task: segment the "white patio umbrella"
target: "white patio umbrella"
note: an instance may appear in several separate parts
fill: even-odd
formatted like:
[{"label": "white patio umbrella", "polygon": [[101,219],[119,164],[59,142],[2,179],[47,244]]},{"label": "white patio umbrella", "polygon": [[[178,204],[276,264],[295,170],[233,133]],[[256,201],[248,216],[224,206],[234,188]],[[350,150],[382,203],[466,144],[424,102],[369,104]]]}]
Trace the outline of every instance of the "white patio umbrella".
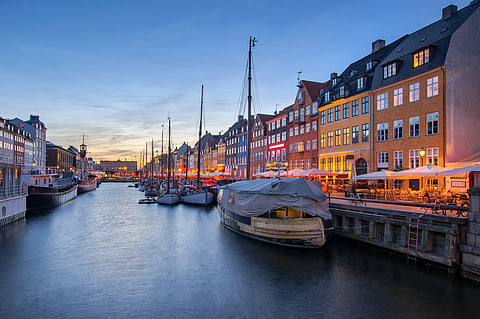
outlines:
[{"label": "white patio umbrella", "polygon": [[442,172],[437,175],[439,176],[462,176],[467,177],[471,171],[480,171],[480,164],[476,164],[478,165],[474,165],[460,168],[447,170]]},{"label": "white patio umbrella", "polygon": [[429,165],[409,169],[397,172],[393,172],[390,176],[396,179],[408,179],[420,177],[433,177],[440,176],[437,174],[447,171],[448,169],[441,167],[433,165],[427,164]]},{"label": "white patio umbrella", "polygon": [[[288,172],[288,176],[291,177],[296,177],[300,176],[299,174],[305,171],[301,169],[292,169],[294,170],[289,170]],[[283,174],[282,175],[283,177]],[[286,174],[285,175],[286,177]]]},{"label": "white patio umbrella", "polygon": [[309,176],[338,176],[338,173],[336,173],[319,169],[315,168],[307,170],[306,170],[302,172],[298,173],[298,176],[306,177]]},{"label": "white patio umbrella", "polygon": [[352,177],[352,180],[380,180],[378,179],[386,180],[391,177],[394,172],[393,171],[385,170],[381,170],[383,171],[378,171],[370,173],[360,175]]}]

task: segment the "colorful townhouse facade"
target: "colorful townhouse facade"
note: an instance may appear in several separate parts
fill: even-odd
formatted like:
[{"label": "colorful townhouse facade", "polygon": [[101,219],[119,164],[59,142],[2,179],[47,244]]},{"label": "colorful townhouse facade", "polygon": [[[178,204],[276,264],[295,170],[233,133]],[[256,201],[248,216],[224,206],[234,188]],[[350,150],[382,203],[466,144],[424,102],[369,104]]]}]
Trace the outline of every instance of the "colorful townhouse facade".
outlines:
[{"label": "colorful townhouse facade", "polygon": [[252,130],[251,153],[251,176],[253,177],[257,174],[262,173],[268,170],[267,167],[267,123],[274,118],[274,115],[258,113],[255,118]]}]

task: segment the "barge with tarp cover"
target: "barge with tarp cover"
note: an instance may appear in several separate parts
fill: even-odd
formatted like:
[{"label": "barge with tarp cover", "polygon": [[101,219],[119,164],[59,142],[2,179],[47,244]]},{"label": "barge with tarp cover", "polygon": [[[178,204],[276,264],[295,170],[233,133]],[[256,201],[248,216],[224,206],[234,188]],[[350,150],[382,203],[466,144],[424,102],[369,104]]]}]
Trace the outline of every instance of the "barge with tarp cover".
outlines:
[{"label": "barge with tarp cover", "polygon": [[217,204],[222,224],[226,228],[245,236],[266,242],[285,246],[307,248],[321,248],[333,234],[332,218],[330,213],[326,195],[321,190],[321,183],[314,181],[308,181],[303,178],[277,178],[275,179],[262,179],[241,181],[224,186],[219,191]]}]

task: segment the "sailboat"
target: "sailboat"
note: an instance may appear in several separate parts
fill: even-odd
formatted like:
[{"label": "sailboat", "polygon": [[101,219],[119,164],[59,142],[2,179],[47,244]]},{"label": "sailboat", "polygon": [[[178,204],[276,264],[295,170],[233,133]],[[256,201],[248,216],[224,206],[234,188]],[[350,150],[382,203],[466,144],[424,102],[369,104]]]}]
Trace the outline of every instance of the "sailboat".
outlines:
[{"label": "sailboat", "polygon": [[79,194],[95,190],[97,187],[97,180],[96,175],[90,174],[86,172],[85,165],[87,151],[87,147],[84,143],[84,137],[83,135],[83,140],[81,145],[80,146],[81,167],[80,176],[78,182],[78,194]]},{"label": "sailboat", "polygon": [[168,154],[167,163],[167,189],[165,193],[159,195],[157,199],[157,203],[159,204],[172,205],[177,204],[179,201],[179,195],[176,193],[170,191],[171,170],[171,127],[170,118],[168,118],[169,130]]},{"label": "sailboat", "polygon": [[203,90],[204,86],[202,85],[201,95],[200,112],[199,138],[198,145],[199,149],[198,150],[197,164],[198,168],[197,175],[197,182],[196,189],[192,189],[187,187],[183,187],[181,192],[180,201],[186,204],[207,206],[213,203],[213,193],[208,192],[206,188],[202,187],[202,183],[200,179],[200,166],[201,144],[202,124],[203,102]]},{"label": "sailboat", "polygon": [[332,217],[328,207],[327,197],[321,190],[320,182],[308,181],[303,178],[283,178],[250,180],[250,153],[252,121],[251,116],[251,51],[256,42],[255,38],[250,37],[248,64],[248,114],[247,137],[247,180],[233,183],[220,188],[217,199],[217,206],[220,216],[221,224],[226,228],[244,236],[270,243],[285,246],[303,248],[319,248],[324,246],[328,239],[333,233]]}]

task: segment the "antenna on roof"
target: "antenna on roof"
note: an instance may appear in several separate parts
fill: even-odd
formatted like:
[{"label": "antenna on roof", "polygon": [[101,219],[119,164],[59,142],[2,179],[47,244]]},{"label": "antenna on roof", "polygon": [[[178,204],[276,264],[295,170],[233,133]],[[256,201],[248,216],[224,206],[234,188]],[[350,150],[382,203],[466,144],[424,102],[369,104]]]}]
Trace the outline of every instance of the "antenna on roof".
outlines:
[{"label": "antenna on roof", "polygon": [[277,110],[278,106],[280,106],[280,104],[275,104],[275,110],[274,114],[275,116],[278,112],[278,108]]},{"label": "antenna on roof", "polygon": [[297,72],[297,87],[301,88],[302,87],[303,87],[301,83],[301,80],[300,75],[302,72],[301,70]]}]

